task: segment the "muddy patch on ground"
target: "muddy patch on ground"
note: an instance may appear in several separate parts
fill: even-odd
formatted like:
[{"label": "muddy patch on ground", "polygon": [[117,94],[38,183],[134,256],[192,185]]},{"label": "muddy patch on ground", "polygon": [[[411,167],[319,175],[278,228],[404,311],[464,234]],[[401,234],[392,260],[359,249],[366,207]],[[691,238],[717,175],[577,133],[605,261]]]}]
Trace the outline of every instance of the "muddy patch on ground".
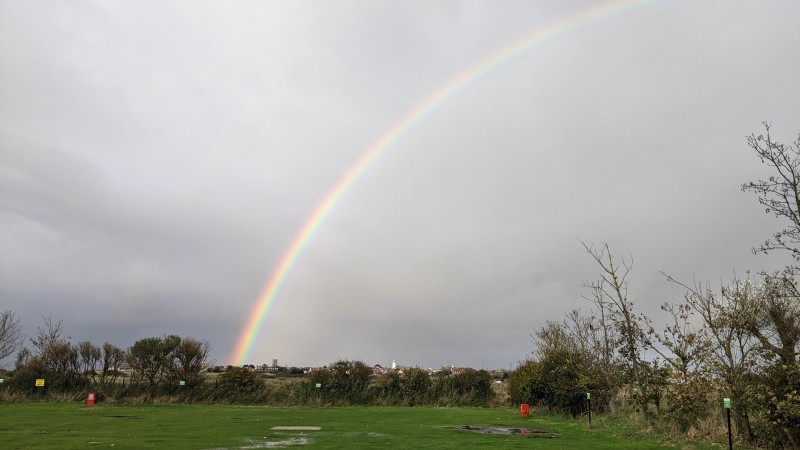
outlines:
[{"label": "muddy patch on ground", "polygon": [[471,432],[479,434],[489,434],[509,436],[510,435],[533,438],[553,438],[557,437],[554,433],[548,430],[532,428],[518,427],[494,426],[479,426],[463,425],[461,426],[449,426],[445,428]]}]

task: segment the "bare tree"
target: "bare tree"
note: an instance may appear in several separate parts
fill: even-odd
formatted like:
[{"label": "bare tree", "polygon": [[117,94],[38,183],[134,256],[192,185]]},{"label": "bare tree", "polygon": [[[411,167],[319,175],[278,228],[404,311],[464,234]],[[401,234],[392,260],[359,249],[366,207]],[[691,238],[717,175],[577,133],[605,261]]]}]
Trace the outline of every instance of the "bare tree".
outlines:
[{"label": "bare tree", "polygon": [[650,338],[646,343],[648,347],[660,356],[677,372],[683,377],[684,381],[701,376],[699,372],[706,368],[707,355],[710,347],[705,328],[699,328],[694,325],[695,310],[686,302],[677,304],[666,303],[661,306],[661,310],[668,313],[672,320],[660,332],[654,329],[649,319],[644,319],[648,325],[647,333]]},{"label": "bare tree", "polygon": [[[592,353],[597,358],[595,362],[597,369],[602,376],[609,391],[607,398],[608,402],[608,408],[613,411],[617,406],[617,394],[623,382],[620,376],[621,365],[616,348],[620,338],[618,329],[612,321],[611,306],[605,296],[601,283],[596,282],[592,283],[584,283],[583,287],[590,288],[592,296],[582,296],[593,304],[590,316],[578,319],[576,311],[566,317],[569,322],[568,327],[574,329],[576,333],[584,335],[587,340]],[[579,330],[583,330],[582,334]]]},{"label": "bare tree", "polygon": [[584,287],[590,288],[598,298],[597,302],[608,307],[609,319],[618,333],[618,337],[616,342],[617,350],[625,363],[627,374],[632,382],[634,390],[634,398],[638,404],[644,418],[650,418],[648,405],[653,394],[649,380],[652,371],[647,362],[642,359],[641,354],[643,343],[647,341],[641,317],[636,315],[633,309],[633,303],[628,297],[628,285],[627,278],[632,269],[632,261],[618,260],[613,255],[607,243],[603,243],[598,249],[580,241],[586,251],[601,268],[600,280],[592,283],[584,283]]},{"label": "bare tree", "polygon": [[766,253],[772,250],[782,250],[790,252],[795,261],[800,261],[800,202],[800,135],[791,145],[785,145],[774,141],[770,134],[771,125],[764,121],[765,134],[747,136],[747,142],[764,164],[774,169],[775,173],[766,180],[751,181],[742,185],[742,190],[756,193],[760,204],[766,207],[766,212],[775,216],[785,221],[786,225],[784,229],[777,232],[761,246],[754,248],[754,252],[762,252]]},{"label": "bare tree", "polygon": [[35,337],[30,339],[31,344],[33,345],[38,355],[44,356],[48,348],[53,344],[63,342],[68,339],[63,337],[63,320],[54,323],[51,317],[46,317],[42,316],[43,321],[43,325],[37,327],[37,333]]},{"label": "bare tree", "polygon": [[0,362],[13,354],[21,347],[23,338],[19,319],[13,312],[6,310],[0,313]]}]

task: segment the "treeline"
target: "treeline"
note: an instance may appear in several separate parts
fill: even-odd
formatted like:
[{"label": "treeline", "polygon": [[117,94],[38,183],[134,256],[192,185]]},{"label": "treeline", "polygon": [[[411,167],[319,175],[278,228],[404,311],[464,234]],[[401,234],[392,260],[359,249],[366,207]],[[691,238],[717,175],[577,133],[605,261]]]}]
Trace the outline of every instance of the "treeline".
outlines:
[{"label": "treeline", "polygon": [[486,370],[466,369],[462,372],[455,374],[444,371],[432,376],[425,370],[414,367],[385,373],[376,377],[372,375],[372,369],[361,361],[340,360],[320,370],[312,372],[299,379],[289,379],[274,383],[268,382],[263,376],[243,368],[232,368],[221,374],[214,383],[206,386],[214,391],[213,401],[222,402],[292,405],[370,405],[425,406],[489,406],[493,400],[492,379]]},{"label": "treeline", "polygon": [[[207,359],[209,347],[205,341],[172,335],[140,339],[125,351],[108,343],[99,347],[85,341],[75,345],[61,338],[61,322],[54,324],[47,318],[37,337],[31,340],[34,350],[22,349],[18,352],[16,369],[1,373],[0,398],[8,400],[46,399],[82,401],[89,392],[96,393],[98,400],[119,402],[263,404],[289,406],[318,405],[487,406],[493,401],[492,378],[486,370],[463,369],[457,373],[442,371],[433,376],[421,368],[406,368],[374,376],[371,368],[361,361],[339,361],[301,377],[274,378],[245,367],[231,367],[219,374],[207,372],[211,364]],[[36,380],[44,380],[44,386],[37,386]]]},{"label": "treeline", "polygon": [[[572,311],[563,321],[549,321],[532,333],[536,351],[510,375],[510,395],[514,402],[537,404],[578,415],[588,408],[587,393],[591,393],[591,404],[594,410],[635,410],[650,424],[669,424],[676,429],[701,435],[715,423],[720,423],[724,397],[730,399],[735,432],[740,441],[770,448],[800,449],[800,293],[797,280],[800,268],[793,264],[778,272],[750,274],[714,289],[709,283],[679,281],[665,274],[665,282],[673,283],[683,291],[681,300],[660,306],[669,321],[662,327],[655,326],[650,318],[638,312],[628,292],[633,261],[615,257],[607,244],[597,246],[581,243],[599,268],[600,279],[584,284],[591,307],[589,312]],[[800,260],[800,137],[790,147],[771,140],[767,123],[765,135],[749,136],[747,142],[759,158],[775,172],[767,180],[745,183],[741,189],[755,193],[767,212],[781,219],[785,227],[753,251],[757,253],[789,252],[795,262]]]},{"label": "treeline", "polygon": [[[485,370],[462,369],[457,374],[444,370],[432,376],[421,368],[405,368],[375,377],[371,368],[361,361],[338,361],[322,369],[298,378],[286,378],[270,383],[266,374],[256,372],[248,367],[232,367],[219,374],[209,372],[214,363],[208,360],[210,346],[206,341],[173,335],[140,339],[125,350],[108,343],[98,346],[87,341],[74,344],[63,336],[63,322],[44,317],[35,337],[28,339],[30,346],[24,346],[19,321],[11,311],[5,311],[0,314],[0,339],[6,343],[3,357],[10,356],[17,349],[15,369],[11,371],[0,371],[0,395],[7,399],[51,398],[56,399],[84,399],[88,392],[95,392],[101,400],[129,402],[200,402],[287,405],[374,405],[487,406],[492,402],[492,376]],[[44,380],[44,385],[37,386],[36,380]]]},{"label": "treeline", "polygon": [[[3,373],[3,381],[6,391],[26,395],[46,392],[75,393],[85,392],[89,388],[118,392],[122,389],[158,394],[163,386],[173,385],[192,386],[202,383],[208,366],[209,343],[197,339],[172,335],[142,338],[125,350],[108,343],[99,346],[87,341],[74,344],[63,336],[63,321],[54,322],[49,318],[45,318],[35,337],[29,339],[30,347],[22,345],[19,321],[12,312],[6,311],[0,313],[0,325],[5,324],[4,333],[0,332],[0,338],[6,335],[7,348],[17,349],[15,370]],[[44,386],[36,386],[36,380],[44,380]]]}]

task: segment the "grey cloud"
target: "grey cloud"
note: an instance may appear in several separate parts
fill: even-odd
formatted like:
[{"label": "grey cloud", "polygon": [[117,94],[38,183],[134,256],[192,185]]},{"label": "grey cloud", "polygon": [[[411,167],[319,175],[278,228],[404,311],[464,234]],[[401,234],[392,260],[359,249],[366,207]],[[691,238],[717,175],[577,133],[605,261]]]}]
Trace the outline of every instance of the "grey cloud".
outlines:
[{"label": "grey cloud", "polygon": [[[0,288],[5,307],[19,312],[29,333],[43,314],[63,319],[72,337],[127,345],[144,336],[175,332],[210,340],[218,362],[227,362],[242,325],[271,273],[315,207],[359,155],[414,106],[475,63],[544,26],[594,6],[594,2],[508,2],[498,6],[477,2],[190,2],[41,2],[6,2],[0,8]],[[780,256],[751,255],[750,248],[779,226],[738,186],[767,172],[745,147],[744,137],[769,119],[781,141],[797,134],[800,68],[795,6],[779,2],[717,6],[705,3],[659,2],[588,24],[499,65],[443,104],[395,142],[350,188],[308,243],[276,299],[252,355],[254,364],[277,358],[290,364],[324,364],[338,357],[361,357],[369,363],[505,367],[530,353],[530,332],[546,320],[558,320],[570,309],[587,307],[580,284],[598,275],[577,241],[608,242],[617,253],[635,257],[632,292],[643,311],[656,315],[658,304],[681,297],[658,272],[713,280],[786,263]]]}]

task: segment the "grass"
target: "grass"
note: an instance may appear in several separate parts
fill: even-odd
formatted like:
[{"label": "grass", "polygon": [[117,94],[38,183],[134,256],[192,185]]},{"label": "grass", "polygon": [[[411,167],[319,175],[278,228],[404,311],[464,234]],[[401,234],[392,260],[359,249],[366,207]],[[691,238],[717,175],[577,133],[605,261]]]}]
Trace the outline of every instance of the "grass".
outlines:
[{"label": "grass", "polygon": [[[531,418],[521,419],[517,410],[478,408],[339,407],[335,408],[303,408],[214,405],[139,405],[105,404],[90,406],[74,403],[27,403],[0,403],[0,448],[137,448],[184,448],[191,449],[308,447],[313,448],[373,448],[386,446],[420,449],[460,448],[615,449],[650,449],[673,448],[705,450],[719,447],[685,441],[669,442],[654,436],[639,436],[619,421],[597,419],[590,430],[586,422],[534,413]],[[524,427],[549,430],[541,437],[483,435],[444,427],[464,425]],[[321,431],[271,431],[272,426],[320,426]]]}]

